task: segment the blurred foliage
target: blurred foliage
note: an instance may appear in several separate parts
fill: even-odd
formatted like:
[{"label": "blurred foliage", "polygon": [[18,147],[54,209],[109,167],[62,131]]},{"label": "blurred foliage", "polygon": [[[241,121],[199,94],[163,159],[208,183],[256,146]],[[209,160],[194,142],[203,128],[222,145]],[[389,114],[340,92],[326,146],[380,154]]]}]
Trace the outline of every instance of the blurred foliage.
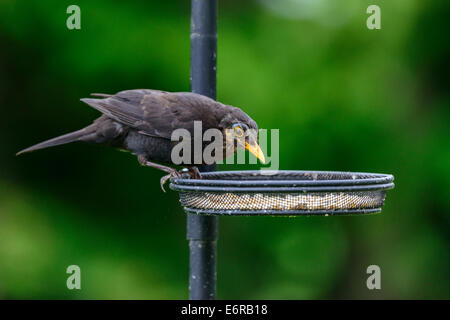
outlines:
[{"label": "blurred foliage", "polygon": [[[369,31],[365,24],[368,1],[304,1],[220,1],[218,53],[218,100],[244,108],[263,128],[280,128],[281,169],[361,171],[391,173],[396,177],[396,188],[389,192],[383,214],[358,217],[311,217],[307,218],[225,217],[220,219],[218,274],[218,298],[302,299],[307,298],[450,298],[449,267],[450,156],[449,115],[449,1],[376,1],[382,12],[382,30]],[[189,91],[189,1],[75,1],[81,8],[81,30],[71,31],[66,28],[66,9],[73,1],[28,1],[0,0],[0,268],[0,298],[127,299],[187,299],[188,273],[188,251],[185,236],[185,218],[174,192],[162,193],[159,187],[160,172],[140,167],[133,156],[106,148],[74,144],[15,158],[16,151],[42,140],[79,128],[91,122],[98,114],[78,101],[92,92],[113,93],[124,89],[151,88],[173,91]],[[67,291],[65,270],[72,263],[82,267],[82,291]],[[382,291],[369,291],[366,287],[366,268],[375,263],[382,269]]]}]

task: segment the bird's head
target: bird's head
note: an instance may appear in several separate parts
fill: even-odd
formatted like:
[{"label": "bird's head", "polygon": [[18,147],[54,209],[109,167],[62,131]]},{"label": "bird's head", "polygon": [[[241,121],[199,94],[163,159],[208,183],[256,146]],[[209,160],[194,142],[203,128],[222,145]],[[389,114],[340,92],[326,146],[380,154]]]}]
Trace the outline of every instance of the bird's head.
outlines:
[{"label": "bird's head", "polygon": [[238,108],[230,106],[227,106],[230,110],[221,122],[221,127],[223,128],[226,146],[234,149],[234,151],[238,148],[243,148],[248,150],[263,163],[265,163],[265,156],[257,142],[258,134],[258,127],[255,121],[248,116],[248,115]]}]

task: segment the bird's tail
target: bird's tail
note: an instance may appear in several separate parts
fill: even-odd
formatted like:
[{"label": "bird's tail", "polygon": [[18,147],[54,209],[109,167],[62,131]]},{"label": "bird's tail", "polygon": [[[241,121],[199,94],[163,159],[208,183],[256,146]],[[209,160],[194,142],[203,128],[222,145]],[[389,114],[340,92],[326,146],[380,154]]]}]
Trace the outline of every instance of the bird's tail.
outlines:
[{"label": "bird's tail", "polygon": [[86,128],[83,128],[83,129],[63,135],[40,143],[27,148],[16,153],[16,156],[21,154],[30,152],[42,149],[60,145],[69,143],[82,140],[80,139],[86,135]]}]

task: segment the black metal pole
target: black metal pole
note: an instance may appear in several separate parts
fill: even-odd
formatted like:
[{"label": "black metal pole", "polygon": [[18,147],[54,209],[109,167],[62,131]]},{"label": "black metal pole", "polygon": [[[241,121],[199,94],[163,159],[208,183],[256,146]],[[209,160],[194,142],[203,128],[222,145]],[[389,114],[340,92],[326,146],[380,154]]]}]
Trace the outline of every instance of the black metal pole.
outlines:
[{"label": "black metal pole", "polygon": [[[217,0],[191,0],[191,88],[192,92],[202,94],[211,98],[216,99],[216,59],[217,37]],[[189,285],[189,298],[192,300],[198,300],[215,299],[216,295],[216,265],[218,226],[218,218],[211,216],[201,216],[193,214],[187,214],[187,238],[189,242],[190,256]],[[215,170],[216,166],[211,166],[199,168],[202,172]]]}]

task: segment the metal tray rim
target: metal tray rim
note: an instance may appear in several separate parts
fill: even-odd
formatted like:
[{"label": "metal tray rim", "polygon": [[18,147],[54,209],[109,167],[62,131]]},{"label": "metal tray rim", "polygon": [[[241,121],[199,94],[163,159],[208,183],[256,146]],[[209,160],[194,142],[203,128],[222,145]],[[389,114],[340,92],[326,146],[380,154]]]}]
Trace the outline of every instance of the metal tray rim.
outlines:
[{"label": "metal tray rim", "polygon": [[250,187],[242,186],[238,187],[218,186],[206,186],[184,185],[178,185],[171,183],[169,187],[173,190],[181,192],[209,192],[232,193],[236,192],[243,193],[257,193],[261,192],[268,193],[275,193],[279,192],[285,193],[294,192],[292,193],[323,192],[347,192],[370,191],[377,191],[386,190],[394,188],[394,184],[393,182],[385,184],[361,185],[352,185],[344,186],[346,185],[326,186],[298,186],[292,187],[278,186],[256,187]]},{"label": "metal tray rim", "polygon": [[[305,174],[309,175],[318,174],[344,174],[357,176],[353,179],[314,180],[271,180],[269,175],[262,175],[260,170],[250,170],[248,171],[218,171],[201,173],[206,177],[213,175],[221,175],[225,177],[224,179],[195,179],[171,178],[171,183],[175,185],[186,185],[209,186],[301,186],[324,185],[334,186],[341,185],[381,184],[391,182],[395,179],[392,174],[388,174],[357,172],[331,171],[306,171],[284,170],[279,170],[277,174]],[[244,174],[248,175],[257,174],[263,178],[259,180],[249,179],[236,180],[228,178],[227,176],[234,175],[241,175]],[[362,175],[370,175],[375,177],[367,178],[357,178]]]}]

